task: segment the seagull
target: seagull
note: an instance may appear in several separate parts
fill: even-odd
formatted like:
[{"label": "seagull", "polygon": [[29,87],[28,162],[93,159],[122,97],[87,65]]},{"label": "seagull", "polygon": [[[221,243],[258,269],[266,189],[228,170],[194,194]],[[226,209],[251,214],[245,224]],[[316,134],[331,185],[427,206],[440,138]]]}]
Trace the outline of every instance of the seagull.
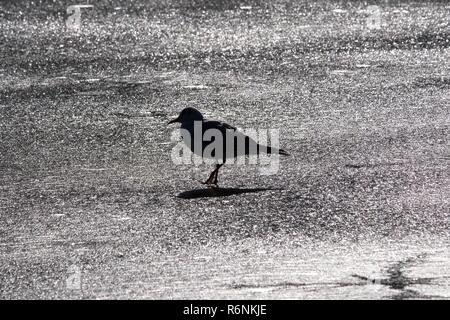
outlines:
[{"label": "seagull", "polygon": [[[183,141],[190,149],[193,153],[203,157],[212,158],[218,162],[206,181],[201,183],[211,187],[218,187],[218,171],[225,163],[227,159],[234,158],[238,156],[250,155],[254,154],[258,155],[263,152],[267,154],[280,154],[286,156],[290,155],[285,150],[267,146],[260,145],[256,141],[240,132],[237,128],[224,122],[213,120],[209,120],[204,118],[200,111],[192,107],[187,107],[182,110],[177,118],[169,121],[168,125],[175,123],[181,123],[181,129],[185,129],[189,134],[187,137],[183,136]],[[218,152],[213,152],[207,155],[204,152],[208,145],[215,141],[205,141],[204,136],[205,132],[210,129],[215,129],[222,134],[223,140],[223,150],[222,154],[217,154]],[[227,131],[232,132],[237,139],[244,139],[245,143],[245,150],[238,150],[236,142],[234,145],[234,150],[226,150],[227,142],[226,144]],[[195,123],[201,123],[201,137],[195,136]],[[201,142],[201,148],[198,149],[194,148],[194,141]]]}]

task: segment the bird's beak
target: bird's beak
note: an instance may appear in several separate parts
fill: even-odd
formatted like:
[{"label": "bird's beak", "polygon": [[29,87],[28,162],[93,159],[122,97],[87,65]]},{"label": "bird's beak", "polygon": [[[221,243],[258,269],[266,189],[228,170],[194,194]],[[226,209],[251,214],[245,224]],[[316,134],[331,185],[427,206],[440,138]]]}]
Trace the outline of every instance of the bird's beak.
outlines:
[{"label": "bird's beak", "polygon": [[177,123],[175,122],[180,122],[179,119],[179,117],[177,117],[177,118],[172,120],[168,122],[168,124]]}]

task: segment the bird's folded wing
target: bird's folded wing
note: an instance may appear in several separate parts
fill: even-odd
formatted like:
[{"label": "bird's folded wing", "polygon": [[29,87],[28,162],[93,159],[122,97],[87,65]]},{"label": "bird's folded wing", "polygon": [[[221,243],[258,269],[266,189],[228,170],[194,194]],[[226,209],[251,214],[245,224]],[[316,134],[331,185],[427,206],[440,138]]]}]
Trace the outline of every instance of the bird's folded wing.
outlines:
[{"label": "bird's folded wing", "polygon": [[226,130],[230,130],[235,131],[237,130],[237,128],[226,123],[218,121],[210,120],[204,120],[203,123],[203,131],[205,131],[209,129],[215,129],[220,130],[224,135],[226,132]]},{"label": "bird's folded wing", "polygon": [[[258,154],[258,143],[254,140],[239,130],[235,127],[223,122],[217,121],[203,121],[203,132],[209,129],[215,129],[221,132],[224,144],[224,153],[228,159],[229,158],[238,156],[243,155]],[[232,131],[234,141],[232,145],[234,146],[229,150],[229,145],[227,140],[230,136],[227,134],[227,130]],[[204,145],[210,144],[207,141]]]}]

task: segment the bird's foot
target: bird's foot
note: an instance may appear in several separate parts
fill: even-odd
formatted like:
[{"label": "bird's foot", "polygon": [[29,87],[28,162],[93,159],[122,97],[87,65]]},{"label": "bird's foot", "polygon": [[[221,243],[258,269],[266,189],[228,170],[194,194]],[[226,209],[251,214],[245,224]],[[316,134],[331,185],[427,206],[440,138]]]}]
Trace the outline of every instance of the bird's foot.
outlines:
[{"label": "bird's foot", "polygon": [[209,188],[218,188],[218,186],[217,181],[214,181],[213,179],[209,179],[204,182],[200,182],[205,185]]},{"label": "bird's foot", "polygon": [[218,179],[218,169],[217,169],[213,171],[205,182],[202,182],[202,184],[204,184],[209,188],[218,188],[218,183],[217,185]]},{"label": "bird's foot", "polygon": [[213,184],[215,183],[206,185],[208,187],[206,188],[214,189],[218,189],[219,188],[218,184]]},{"label": "bird's foot", "polygon": [[218,184],[217,183],[217,182],[210,181],[210,179],[209,179],[205,181],[203,181],[196,179],[196,181],[204,185],[206,185],[206,187],[211,188],[219,188]]}]

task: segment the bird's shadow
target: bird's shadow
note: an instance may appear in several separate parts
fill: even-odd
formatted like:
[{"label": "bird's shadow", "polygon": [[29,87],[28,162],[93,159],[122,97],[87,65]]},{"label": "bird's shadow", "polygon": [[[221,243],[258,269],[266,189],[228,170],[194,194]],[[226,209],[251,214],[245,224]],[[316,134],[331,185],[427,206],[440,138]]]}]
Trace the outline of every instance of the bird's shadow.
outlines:
[{"label": "bird's shadow", "polygon": [[196,189],[185,191],[177,195],[178,198],[186,199],[190,199],[210,197],[222,197],[240,194],[249,193],[253,193],[266,191],[273,190],[282,190],[278,188],[225,188],[216,187],[212,188],[208,188]]}]

